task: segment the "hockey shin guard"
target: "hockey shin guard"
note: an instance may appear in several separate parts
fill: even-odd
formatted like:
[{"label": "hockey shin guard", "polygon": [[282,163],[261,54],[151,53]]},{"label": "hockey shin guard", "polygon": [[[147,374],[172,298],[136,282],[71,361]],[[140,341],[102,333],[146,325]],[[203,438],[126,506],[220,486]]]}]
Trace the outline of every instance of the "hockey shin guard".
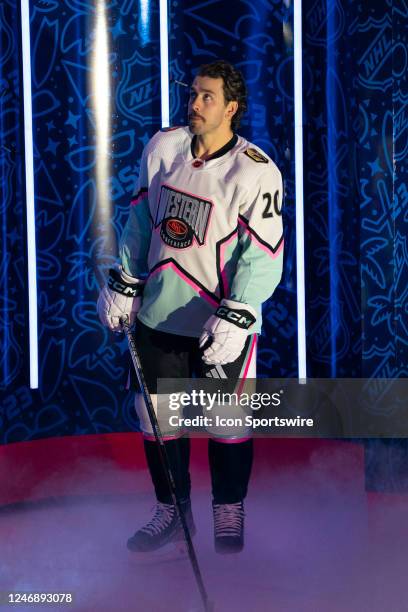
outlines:
[{"label": "hockey shin guard", "polygon": [[[169,460],[175,483],[177,493],[180,500],[184,500],[189,499],[191,486],[189,470],[190,442],[189,438],[185,437],[175,439],[165,442],[166,452]],[[157,500],[163,503],[172,504],[172,499],[160,459],[157,442],[144,439],[144,446],[145,454],[154,487]]]},{"label": "hockey shin guard", "polygon": [[242,500],[246,497],[253,459],[253,439],[242,442],[232,443],[228,443],[218,442],[210,438],[208,448],[209,462],[211,471],[212,491],[214,502],[218,504],[230,504],[238,502]]}]

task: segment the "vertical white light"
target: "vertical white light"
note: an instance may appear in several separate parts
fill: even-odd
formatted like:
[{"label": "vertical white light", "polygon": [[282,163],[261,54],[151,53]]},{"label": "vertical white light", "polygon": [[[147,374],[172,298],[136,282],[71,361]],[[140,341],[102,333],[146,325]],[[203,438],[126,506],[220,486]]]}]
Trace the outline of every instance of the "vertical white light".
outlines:
[{"label": "vertical white light", "polygon": [[149,21],[150,13],[149,0],[140,0],[140,30],[142,45],[147,44],[149,39]]},{"label": "vertical white light", "polygon": [[168,13],[167,0],[160,0],[160,54],[161,76],[161,123],[162,127],[168,127],[170,124],[169,97],[169,69],[168,46]]},{"label": "vertical white light", "polygon": [[306,333],[305,310],[305,272],[304,249],[304,212],[303,189],[303,135],[302,74],[302,0],[294,0],[294,75],[295,127],[295,173],[296,195],[296,252],[297,274],[297,309],[298,331],[298,363],[299,379],[306,380]]},{"label": "vertical white light", "polygon": [[[107,228],[111,228],[112,211],[110,193],[109,195],[110,156],[109,146],[111,134],[110,99],[111,95],[109,64],[108,30],[104,0],[97,0],[94,26],[95,42],[93,51],[91,76],[92,108],[95,119],[96,153],[96,179],[98,199],[97,222],[92,231],[98,231],[97,225]],[[109,239],[113,241],[113,230]]]},{"label": "vertical white light", "polygon": [[26,210],[27,242],[28,268],[28,296],[29,318],[29,351],[30,373],[30,387],[34,389],[38,388],[38,335],[37,290],[36,247],[35,209],[34,190],[33,147],[32,122],[31,62],[30,43],[29,0],[21,0],[22,46],[23,81],[24,129],[25,155]]}]

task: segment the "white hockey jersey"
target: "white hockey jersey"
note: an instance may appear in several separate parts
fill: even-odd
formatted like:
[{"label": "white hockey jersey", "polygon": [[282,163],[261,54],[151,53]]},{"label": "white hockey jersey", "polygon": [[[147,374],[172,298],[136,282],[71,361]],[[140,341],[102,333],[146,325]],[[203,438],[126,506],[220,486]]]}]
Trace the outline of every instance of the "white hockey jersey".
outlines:
[{"label": "white hockey jersey", "polygon": [[142,305],[137,317],[149,327],[170,333],[199,337],[204,323],[213,314],[223,297],[250,305],[258,311],[257,321],[250,329],[250,333],[259,333],[261,326],[261,304],[272,295],[281,278],[283,257],[282,199],[282,178],[277,166],[258,148],[240,136],[236,136],[213,157],[205,161],[194,158],[192,151],[192,135],[187,126],[161,131],[155,134],[143,151],[138,186],[131,202],[129,217],[121,239],[120,254],[124,271],[134,277],[147,276]]}]

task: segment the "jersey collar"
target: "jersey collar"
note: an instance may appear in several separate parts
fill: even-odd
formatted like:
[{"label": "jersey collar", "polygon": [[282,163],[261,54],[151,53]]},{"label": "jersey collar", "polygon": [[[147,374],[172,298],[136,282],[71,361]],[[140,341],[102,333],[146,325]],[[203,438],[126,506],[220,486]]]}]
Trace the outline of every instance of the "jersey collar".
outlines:
[{"label": "jersey collar", "polygon": [[[223,156],[235,146],[238,140],[238,135],[234,134],[230,140],[226,144],[203,161],[206,162],[219,158]],[[194,153],[197,136],[195,134],[191,141],[190,149],[192,157],[196,159],[196,155]]]}]

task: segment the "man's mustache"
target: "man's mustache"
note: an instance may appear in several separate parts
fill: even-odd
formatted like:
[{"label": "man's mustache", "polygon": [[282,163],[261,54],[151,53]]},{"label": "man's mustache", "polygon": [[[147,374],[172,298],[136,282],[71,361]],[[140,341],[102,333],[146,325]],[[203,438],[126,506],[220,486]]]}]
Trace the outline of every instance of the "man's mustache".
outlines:
[{"label": "man's mustache", "polygon": [[205,119],[201,116],[195,113],[190,113],[189,115],[189,119],[194,118],[199,118],[203,120]]}]

